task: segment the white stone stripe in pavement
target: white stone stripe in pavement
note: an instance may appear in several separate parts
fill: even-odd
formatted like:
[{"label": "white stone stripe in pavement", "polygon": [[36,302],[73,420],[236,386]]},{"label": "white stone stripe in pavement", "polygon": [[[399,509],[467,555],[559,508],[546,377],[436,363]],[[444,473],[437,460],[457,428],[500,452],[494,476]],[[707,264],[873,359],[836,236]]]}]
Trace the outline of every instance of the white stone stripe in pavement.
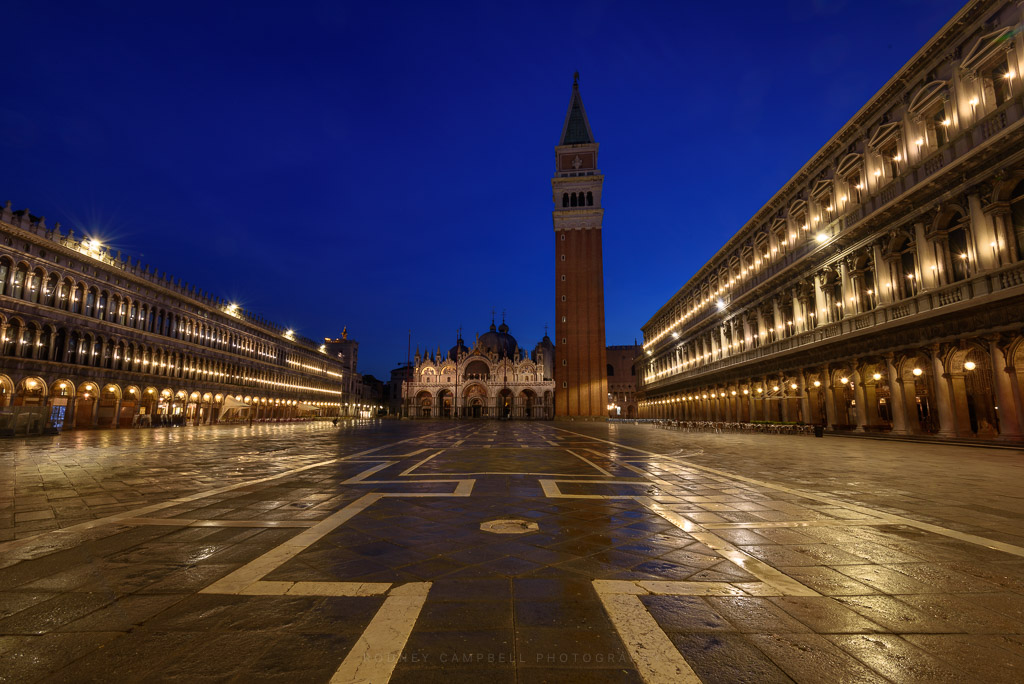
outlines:
[{"label": "white stone stripe in pavement", "polygon": [[820,596],[820,594],[762,561],[742,551],[735,546],[696,523],[673,511],[666,508],[650,497],[636,497],[636,500],[650,510],[706,546],[717,552],[737,566],[764,582],[776,588],[785,595],[796,596]]},{"label": "white stone stripe in pavement", "polygon": [[[884,520],[892,524],[901,524],[997,550],[1024,558],[1024,548],[978,535],[970,534],[901,516],[890,514],[857,504],[842,500],[735,474],[687,461],[684,466],[722,477],[728,480],[739,481],[796,495],[823,503],[842,507],[871,516],[877,520]],[[639,452],[651,456],[662,458],[670,458],[664,455],[612,441],[591,437],[590,439]],[[553,427],[552,429],[586,437],[580,433]]]},{"label": "white stone stripe in pavement", "polygon": [[368,493],[311,527],[201,590],[199,593],[234,594],[242,592],[246,587],[260,580],[269,573],[303,551],[329,533],[383,497],[382,493]]},{"label": "white stone stripe in pavement", "polygon": [[576,453],[569,449],[565,449],[568,453],[576,457],[585,463],[598,471],[607,477],[614,477],[611,473],[597,465],[581,455]]},{"label": "white stone stripe in pavement", "polygon": [[370,684],[387,684],[399,660],[431,587],[430,582],[404,584],[391,590],[383,604],[331,679],[331,684],[350,684],[356,682]]},{"label": "white stone stripe in pavement", "polygon": [[[150,513],[183,503],[188,503],[219,494],[279,479],[312,469],[352,459],[417,439],[418,437],[405,439],[371,448],[348,456],[321,461],[285,471],[274,475],[224,486],[118,513],[56,530],[52,530],[21,539],[0,543],[0,552],[10,557],[23,560],[35,557],[33,546],[41,547],[44,552],[49,553],[53,548],[44,541],[54,535],[68,535],[106,525],[123,523],[124,519],[144,517]],[[444,434],[458,428],[452,428],[435,434]],[[22,549],[27,549],[20,553],[10,553]]]},{"label": "white stone stripe in pavement", "polygon": [[700,680],[635,593],[603,593],[595,583],[595,588],[604,607],[636,666],[638,672],[646,684],[702,684]]}]

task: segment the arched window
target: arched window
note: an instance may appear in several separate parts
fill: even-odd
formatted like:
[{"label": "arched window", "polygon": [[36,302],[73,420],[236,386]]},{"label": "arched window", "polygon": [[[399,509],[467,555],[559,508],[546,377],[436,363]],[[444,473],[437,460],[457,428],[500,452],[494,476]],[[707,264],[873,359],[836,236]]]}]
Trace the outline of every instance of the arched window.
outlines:
[{"label": "arched window", "polygon": [[72,332],[69,336],[67,346],[67,363],[72,363],[70,364],[78,363],[79,349],[81,342],[80,335],[76,332]]},{"label": "arched window", "polygon": [[569,194],[567,193],[563,193],[562,203],[562,207],[564,208],[569,206]]},{"label": "arched window", "polygon": [[35,357],[47,361],[52,360],[50,357],[50,346],[53,339],[53,335],[50,327],[43,327],[40,335],[36,350]]},{"label": "arched window", "polygon": [[949,231],[948,236],[948,243],[952,265],[952,279],[954,282],[969,278],[969,263],[968,238],[967,233],[964,227],[961,226]]},{"label": "arched window", "polygon": [[585,196],[584,192],[580,191],[578,194],[578,205],[581,206],[585,206]]},{"label": "arched window", "polygon": [[914,297],[916,293],[916,264],[915,251],[913,246],[909,239],[905,239],[901,244],[897,250],[899,254],[901,274],[900,275],[900,287],[904,298]]},{"label": "arched window", "polygon": [[54,345],[53,354],[51,360],[59,362],[63,362],[67,348],[68,339],[67,338],[67,332],[65,328],[60,328],[54,337]]},{"label": "arched window", "polygon": [[15,298],[21,299],[23,295],[27,278],[27,267],[23,266],[18,266],[14,273],[11,295]]},{"label": "arched window", "polygon": [[8,258],[0,259],[0,295],[6,294],[8,287],[8,280],[11,275],[12,267],[12,263]]},{"label": "arched window", "polygon": [[35,354],[35,344],[36,336],[38,331],[34,324],[29,324],[23,329],[21,337],[21,358],[34,358]]},{"label": "arched window", "polygon": [[41,291],[43,286],[43,274],[41,270],[38,269],[29,275],[27,285],[26,298],[29,302],[38,303],[40,300]]},{"label": "arched window", "polygon": [[4,356],[13,356],[17,348],[17,342],[20,338],[21,330],[19,321],[16,319],[9,323],[8,329],[4,338],[2,338],[2,350]]},{"label": "arched window", "polygon": [[593,195],[591,191],[586,192],[586,202],[587,206],[593,206]]},{"label": "arched window", "polygon": [[609,376],[613,376],[615,375],[614,368],[612,364],[607,364],[606,368],[608,377]]},{"label": "arched window", "polygon": [[42,294],[42,300],[43,304],[51,307],[55,306],[55,302],[58,301],[60,285],[59,276],[56,274],[52,274],[48,279]]},{"label": "arched window", "polygon": [[91,317],[93,314],[96,307],[96,293],[94,288],[90,288],[85,297],[84,315]]},{"label": "arched window", "polygon": [[571,196],[570,201],[571,207],[575,207],[578,206],[577,196],[574,192]]}]

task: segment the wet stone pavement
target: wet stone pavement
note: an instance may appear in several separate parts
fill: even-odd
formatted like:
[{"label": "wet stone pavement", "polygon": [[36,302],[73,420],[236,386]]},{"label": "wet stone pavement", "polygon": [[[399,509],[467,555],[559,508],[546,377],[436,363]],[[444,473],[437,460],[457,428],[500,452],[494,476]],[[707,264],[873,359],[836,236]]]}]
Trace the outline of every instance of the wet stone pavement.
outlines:
[{"label": "wet stone pavement", "polygon": [[639,424],[392,422],[333,427],[311,424],[99,432],[0,443],[0,681],[475,682],[1021,682],[1024,670],[1024,452],[806,436],[686,434]]}]

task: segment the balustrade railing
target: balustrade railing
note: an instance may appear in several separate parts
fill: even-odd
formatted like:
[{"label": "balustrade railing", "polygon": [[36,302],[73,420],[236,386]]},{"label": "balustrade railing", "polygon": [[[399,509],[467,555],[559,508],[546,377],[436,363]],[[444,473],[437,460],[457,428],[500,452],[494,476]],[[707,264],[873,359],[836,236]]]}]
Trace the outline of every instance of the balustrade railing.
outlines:
[{"label": "balustrade railing", "polygon": [[643,387],[648,390],[754,361],[855,332],[860,332],[893,321],[920,314],[926,314],[942,308],[998,291],[1024,286],[1024,264],[1014,264],[982,273],[972,278],[938,288],[923,291],[910,298],[893,303],[880,305],[869,311],[846,317],[839,321],[827,324],[752,348],[747,349],[701,365],[695,368],[688,368],[655,380],[646,380]]}]

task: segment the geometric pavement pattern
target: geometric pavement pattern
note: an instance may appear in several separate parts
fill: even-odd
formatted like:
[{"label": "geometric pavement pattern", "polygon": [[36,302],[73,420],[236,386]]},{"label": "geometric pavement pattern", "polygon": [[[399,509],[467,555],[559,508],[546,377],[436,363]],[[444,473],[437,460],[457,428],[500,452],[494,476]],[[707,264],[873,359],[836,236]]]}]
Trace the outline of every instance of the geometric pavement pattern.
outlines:
[{"label": "geometric pavement pattern", "polygon": [[[84,444],[86,456],[71,464],[66,453],[33,460],[27,445],[4,465],[4,501],[13,512],[13,538],[0,546],[0,677],[15,681],[153,680],[398,682],[509,681],[1021,681],[1024,670],[1024,548],[1008,542],[814,491],[697,464],[685,434],[674,437],[674,449],[649,450],[618,438],[605,427],[542,424],[429,422],[337,431],[289,425],[250,437],[241,429],[207,430],[184,443],[168,437],[155,460],[133,454],[131,441]],[[524,534],[492,534],[480,524],[509,517],[533,523]],[[56,530],[38,526],[63,510],[77,511]],[[802,447],[815,445],[804,438],[766,437]],[[40,505],[69,499],[73,490],[78,508]]]}]

